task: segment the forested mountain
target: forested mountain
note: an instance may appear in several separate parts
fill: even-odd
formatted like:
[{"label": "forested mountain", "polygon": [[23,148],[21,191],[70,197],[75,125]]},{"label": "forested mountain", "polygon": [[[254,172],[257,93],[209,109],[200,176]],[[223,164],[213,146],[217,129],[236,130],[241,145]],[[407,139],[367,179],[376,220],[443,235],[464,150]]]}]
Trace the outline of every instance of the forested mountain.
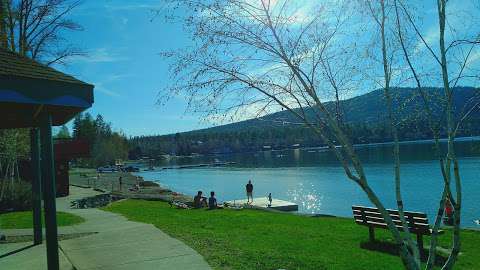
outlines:
[{"label": "forested mountain", "polygon": [[[300,124],[293,114],[287,111],[281,111],[263,117],[210,128],[182,133],[158,136],[135,137],[130,139],[131,148],[130,157],[135,158],[142,156],[155,157],[162,154],[188,155],[194,153],[202,154],[253,151],[261,150],[266,146],[276,149],[288,148],[298,143],[301,147],[319,146],[323,145],[321,141],[311,130]],[[389,132],[383,89],[379,89],[369,93],[349,99],[340,102],[341,118],[345,129],[355,143],[371,143],[393,141]],[[424,101],[416,88],[393,88],[392,92],[394,99],[394,106],[399,128],[399,135],[401,140],[432,139],[432,134],[428,126],[427,117],[424,108]],[[456,87],[454,91],[455,114],[458,119],[467,111],[480,101],[480,89],[469,87]],[[422,88],[435,119],[441,119],[442,111],[442,98],[443,88]],[[471,136],[480,134],[480,112],[476,109],[463,124],[457,136]],[[326,106],[332,113],[335,108],[335,102],[326,102]],[[313,115],[313,110],[309,108],[304,112],[308,115]],[[443,136],[445,131],[441,130]]]}]

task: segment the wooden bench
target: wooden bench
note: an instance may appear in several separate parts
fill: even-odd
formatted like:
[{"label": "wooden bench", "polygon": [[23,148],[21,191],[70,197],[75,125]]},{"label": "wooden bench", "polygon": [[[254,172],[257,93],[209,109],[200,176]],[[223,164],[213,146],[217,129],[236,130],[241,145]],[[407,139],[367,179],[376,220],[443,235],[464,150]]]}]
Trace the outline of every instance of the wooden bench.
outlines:
[{"label": "wooden bench", "polygon": [[[374,228],[379,228],[388,229],[387,225],[379,210],[377,208],[360,206],[352,206],[354,220],[359,225],[369,226],[369,233],[370,241],[375,241]],[[423,235],[431,235],[433,230],[430,227],[426,213],[416,212],[404,211],[404,215],[410,232],[416,234],[418,247],[421,253],[423,253]],[[403,232],[403,228],[398,210],[387,209],[391,217],[397,228]],[[443,231],[439,230],[439,234],[443,234]]]}]

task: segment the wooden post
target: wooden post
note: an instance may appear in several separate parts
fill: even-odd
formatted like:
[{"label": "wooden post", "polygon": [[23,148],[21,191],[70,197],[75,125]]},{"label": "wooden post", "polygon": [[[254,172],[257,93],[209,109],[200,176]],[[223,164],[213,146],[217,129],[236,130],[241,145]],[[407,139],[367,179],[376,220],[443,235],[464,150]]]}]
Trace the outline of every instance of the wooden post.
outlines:
[{"label": "wooden post", "polygon": [[373,226],[369,226],[369,236],[370,242],[375,242],[375,237],[374,228]]},{"label": "wooden post", "polygon": [[417,236],[417,244],[420,254],[421,258],[424,254],[423,237],[424,236],[420,233],[418,233]]},{"label": "wooden post", "polygon": [[32,201],[33,223],[34,245],[41,244],[43,240],[42,233],[41,206],[42,191],[41,184],[41,173],[40,144],[39,140],[40,138],[40,134],[38,128],[32,128],[30,136],[31,136],[31,158],[32,180]]},{"label": "wooden post", "polygon": [[44,210],[45,220],[46,238],[47,260],[47,265],[49,270],[59,270],[58,244],[56,212],[56,187],[54,167],[54,160],[52,136],[52,119],[49,113],[42,114],[41,125],[41,139],[42,145],[41,149],[42,153],[42,179],[44,190],[43,194],[44,200]]}]

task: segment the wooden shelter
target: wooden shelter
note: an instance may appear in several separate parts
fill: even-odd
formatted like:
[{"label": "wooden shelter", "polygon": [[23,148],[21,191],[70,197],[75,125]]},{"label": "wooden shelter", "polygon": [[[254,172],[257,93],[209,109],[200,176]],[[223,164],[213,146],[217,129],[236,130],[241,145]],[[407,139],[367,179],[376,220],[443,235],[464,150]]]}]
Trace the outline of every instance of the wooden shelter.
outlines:
[{"label": "wooden shelter", "polygon": [[90,146],[87,141],[83,140],[60,139],[56,139],[54,142],[55,168],[56,176],[56,196],[58,197],[69,196],[69,164],[72,159],[79,158],[86,158],[90,157]]},{"label": "wooden shelter", "polygon": [[34,238],[34,244],[42,244],[41,207],[41,202],[43,198],[44,204],[47,256],[48,269],[58,270],[59,266],[55,195],[56,191],[54,163],[54,155],[52,139],[52,126],[62,125],[66,123],[79,113],[92,106],[93,102],[93,85],[85,83],[70,76],[15,53],[0,48],[0,129],[25,128],[32,128],[31,135],[31,148]]}]

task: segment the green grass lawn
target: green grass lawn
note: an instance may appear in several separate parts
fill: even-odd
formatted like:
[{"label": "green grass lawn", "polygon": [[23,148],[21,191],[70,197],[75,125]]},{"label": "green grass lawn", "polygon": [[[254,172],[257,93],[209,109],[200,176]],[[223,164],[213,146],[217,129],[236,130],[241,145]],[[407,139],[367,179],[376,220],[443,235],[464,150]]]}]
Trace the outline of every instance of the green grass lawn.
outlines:
[{"label": "green grass lawn", "polygon": [[[353,219],[339,218],[317,218],[281,213],[274,213],[257,210],[185,210],[170,208],[168,203],[136,200],[128,200],[115,203],[105,208],[106,210],[122,214],[131,220],[153,224],[170,235],[183,241],[204,256],[210,265],[216,269],[360,269],[403,269],[399,257],[391,254],[394,248],[387,230],[375,230],[379,243],[372,245],[368,243],[368,228],[354,224]],[[463,231],[462,254],[455,269],[480,269],[480,232]],[[451,234],[448,232],[441,236],[440,246],[448,248]],[[424,238],[426,246],[428,238]]]},{"label": "green grass lawn", "polygon": [[[13,212],[0,215],[0,229],[21,229],[32,228],[33,226],[32,211],[23,211],[21,212]],[[61,212],[57,212],[57,220],[58,226],[66,226],[73,225],[86,221],[81,217],[69,213]],[[46,224],[42,220],[42,225]]]}]

